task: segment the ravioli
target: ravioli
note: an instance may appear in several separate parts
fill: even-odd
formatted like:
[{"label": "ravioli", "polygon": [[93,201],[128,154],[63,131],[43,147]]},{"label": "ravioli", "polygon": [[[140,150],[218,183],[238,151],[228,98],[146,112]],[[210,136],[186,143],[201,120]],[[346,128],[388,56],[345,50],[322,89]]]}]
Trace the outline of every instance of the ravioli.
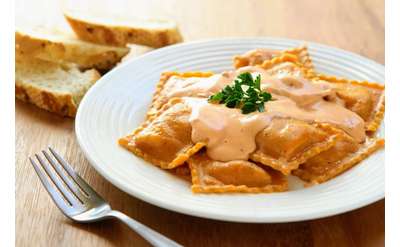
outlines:
[{"label": "ravioli", "polygon": [[384,115],[385,106],[384,85],[363,81],[356,81],[320,74],[315,77],[315,79],[330,83],[339,98],[344,101],[345,107],[356,113],[366,121],[366,131],[371,132],[375,132],[379,127]]},{"label": "ravioli", "polygon": [[166,88],[165,86],[169,80],[169,79],[174,78],[181,80],[191,79],[194,80],[202,78],[206,78],[211,76],[214,74],[211,72],[186,72],[182,73],[176,72],[163,72],[161,75],[159,82],[157,83],[155,92],[153,95],[152,102],[150,108],[147,113],[147,118],[158,113],[156,112],[166,103],[167,103],[170,98],[167,95],[169,88]]},{"label": "ravioli", "polygon": [[321,183],[333,178],[351,168],[384,146],[384,140],[379,138],[368,138],[365,142],[361,144],[357,142],[352,138],[343,132],[339,137],[335,145],[329,149],[309,159],[304,163],[300,165],[299,169],[293,171],[293,174],[306,181],[311,184],[316,184]]},{"label": "ravioli", "polygon": [[307,46],[303,45],[295,48],[289,49],[283,51],[261,48],[256,49],[248,51],[244,54],[235,56],[233,60],[234,66],[236,69],[247,66],[254,66],[263,64],[266,61],[272,60],[274,57],[278,57],[284,54],[289,54],[294,55],[302,66],[308,69],[313,69],[313,64],[310,56],[308,50]]},{"label": "ravioli", "polygon": [[[182,73],[174,72],[164,72],[161,76],[160,80],[157,84],[150,108],[147,114],[147,118],[149,118],[157,113],[163,105],[167,103],[169,99],[176,97],[199,97],[208,98],[213,93],[215,93],[220,90],[230,82],[237,73],[250,72],[256,72],[262,69],[268,76],[284,77],[285,76],[299,76],[307,78],[309,70],[302,66],[297,56],[287,53],[283,53],[283,54],[254,67],[242,67],[236,71],[227,71],[221,74],[214,74],[210,72],[186,72]],[[195,88],[197,90],[187,90]]]},{"label": "ravioli", "polygon": [[299,165],[308,159],[332,147],[336,142],[338,132],[333,128],[326,124],[310,124],[302,121],[291,119],[274,119],[268,127],[263,130],[256,136],[257,150],[249,156],[251,160],[261,163],[281,172],[286,175],[290,174],[292,170],[297,169]]},{"label": "ravioli", "polygon": [[211,159],[204,152],[200,152],[189,158],[188,163],[191,171],[192,181],[192,191],[198,193],[224,193],[241,192],[248,193],[275,192],[286,191],[288,187],[287,179],[283,174],[270,168],[263,166],[258,166],[255,162],[240,160],[236,160],[225,162],[215,161]]},{"label": "ravioli", "polygon": [[[345,79],[319,74],[315,70],[306,45],[283,51],[256,49],[234,57],[235,69],[221,73],[203,72],[166,72],[161,75],[145,120],[133,133],[119,139],[119,144],[137,156],[189,182],[194,193],[267,193],[288,191],[288,176],[293,175],[299,177],[308,185],[323,183],[350,169],[384,146],[384,140],[376,137],[375,133],[382,121],[385,109],[384,86],[376,83]],[[271,96],[269,101],[261,104],[257,111],[247,115],[239,110],[236,105],[226,106],[208,100],[210,96],[225,90],[238,90],[232,87],[244,72],[251,78],[257,78],[258,89],[251,92],[267,92]],[[243,92],[236,97],[243,97],[244,93],[254,83],[238,86]]]},{"label": "ravioli", "polygon": [[130,135],[124,137],[119,140],[119,144],[138,156],[164,169],[171,169],[184,164],[185,161],[194,153],[201,149],[206,144],[200,143],[193,143],[191,140],[191,126],[188,120],[190,113],[190,108],[186,105],[182,103],[180,99],[172,99],[169,103],[163,107],[159,114],[148,120],[138,128]]}]

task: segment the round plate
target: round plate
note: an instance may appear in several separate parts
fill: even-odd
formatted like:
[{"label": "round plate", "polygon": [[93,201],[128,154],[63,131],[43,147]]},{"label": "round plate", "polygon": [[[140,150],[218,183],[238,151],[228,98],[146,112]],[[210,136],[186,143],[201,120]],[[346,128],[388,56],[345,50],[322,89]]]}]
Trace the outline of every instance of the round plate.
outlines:
[{"label": "round plate", "polygon": [[[76,118],[76,134],[80,145],[86,156],[98,172],[114,185],[131,195],[157,206],[190,215],[227,221],[248,222],[284,222],[304,220],[328,216],[355,209],[376,201],[384,197],[384,150],[379,151],[349,171],[321,185],[305,188],[292,178],[290,180],[290,191],[281,193],[263,194],[193,194],[190,189],[190,184],[142,160],[118,145],[117,140],[133,131],[143,120],[160,74],[164,71],[208,71],[219,72],[233,68],[232,59],[234,55],[241,54],[249,50],[262,47],[281,50],[300,45],[306,42],[285,39],[265,38],[250,38],[246,39],[222,39],[180,44],[156,50],[125,63],[104,76],[91,88],[81,103]],[[338,49],[313,43],[307,42],[314,63],[317,71],[332,75],[354,79],[380,82],[384,82],[384,66],[358,55]],[[384,136],[382,125],[378,135]]]}]

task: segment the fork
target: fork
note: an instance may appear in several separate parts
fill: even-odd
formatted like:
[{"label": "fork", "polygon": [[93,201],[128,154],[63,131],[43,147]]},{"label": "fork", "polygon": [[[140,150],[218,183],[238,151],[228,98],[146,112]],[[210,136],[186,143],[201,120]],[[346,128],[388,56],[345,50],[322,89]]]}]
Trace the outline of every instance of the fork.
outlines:
[{"label": "fork", "polygon": [[[87,223],[104,220],[110,218],[116,218],[124,223],[154,246],[161,247],[183,247],[170,239],[158,233],[137,221],[118,211],[112,210],[109,204],[76,173],[69,163],[64,160],[59,154],[49,147],[50,154],[44,150],[42,152],[48,163],[37,154],[34,155],[42,168],[41,170],[36,162],[31,156],[29,159],[41,181],[54,202],[64,215],[74,221],[82,223]],[[48,165],[50,164],[53,169]]]}]

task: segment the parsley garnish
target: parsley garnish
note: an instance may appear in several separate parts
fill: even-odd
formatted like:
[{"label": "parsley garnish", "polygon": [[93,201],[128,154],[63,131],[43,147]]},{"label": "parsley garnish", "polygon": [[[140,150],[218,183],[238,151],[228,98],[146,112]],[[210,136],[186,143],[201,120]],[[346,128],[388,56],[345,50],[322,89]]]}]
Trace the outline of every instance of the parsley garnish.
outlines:
[{"label": "parsley garnish", "polygon": [[255,111],[264,112],[264,103],[271,100],[272,97],[270,93],[261,91],[260,86],[261,78],[259,74],[254,81],[252,74],[246,72],[239,75],[234,81],[234,85],[228,85],[223,89],[219,92],[209,97],[209,102],[224,104],[229,108],[240,108],[243,114],[247,114]]}]

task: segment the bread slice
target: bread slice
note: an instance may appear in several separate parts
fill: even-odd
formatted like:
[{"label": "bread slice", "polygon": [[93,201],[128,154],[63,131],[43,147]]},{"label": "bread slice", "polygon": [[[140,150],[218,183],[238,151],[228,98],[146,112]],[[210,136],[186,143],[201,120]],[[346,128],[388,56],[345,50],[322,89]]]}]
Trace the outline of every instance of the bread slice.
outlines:
[{"label": "bread slice", "polygon": [[128,53],[130,49],[126,47],[116,47],[96,44],[79,40],[72,31],[63,31],[55,29],[51,30],[47,28],[35,27],[18,27],[15,33],[16,51],[20,55],[34,57],[49,61],[58,62],[70,62],[78,64],[81,69],[95,68],[102,71],[110,70],[112,68]]},{"label": "bread slice", "polygon": [[84,40],[101,44],[105,44],[119,46],[124,46],[129,43],[134,44],[144,45],[156,48],[165,46],[180,42],[182,41],[182,37],[179,31],[176,23],[170,20],[145,19],[127,18],[123,18],[119,16],[112,16],[109,14],[97,14],[86,12],[69,10],[64,12],[64,15],[72,28],[79,37]]},{"label": "bread slice", "polygon": [[62,116],[74,117],[76,113],[79,104],[84,95],[91,86],[100,78],[100,74],[94,69],[88,70],[81,72],[75,64],[60,64],[42,60],[35,58],[29,58],[16,56],[15,90],[16,98],[34,104],[39,107]]}]

